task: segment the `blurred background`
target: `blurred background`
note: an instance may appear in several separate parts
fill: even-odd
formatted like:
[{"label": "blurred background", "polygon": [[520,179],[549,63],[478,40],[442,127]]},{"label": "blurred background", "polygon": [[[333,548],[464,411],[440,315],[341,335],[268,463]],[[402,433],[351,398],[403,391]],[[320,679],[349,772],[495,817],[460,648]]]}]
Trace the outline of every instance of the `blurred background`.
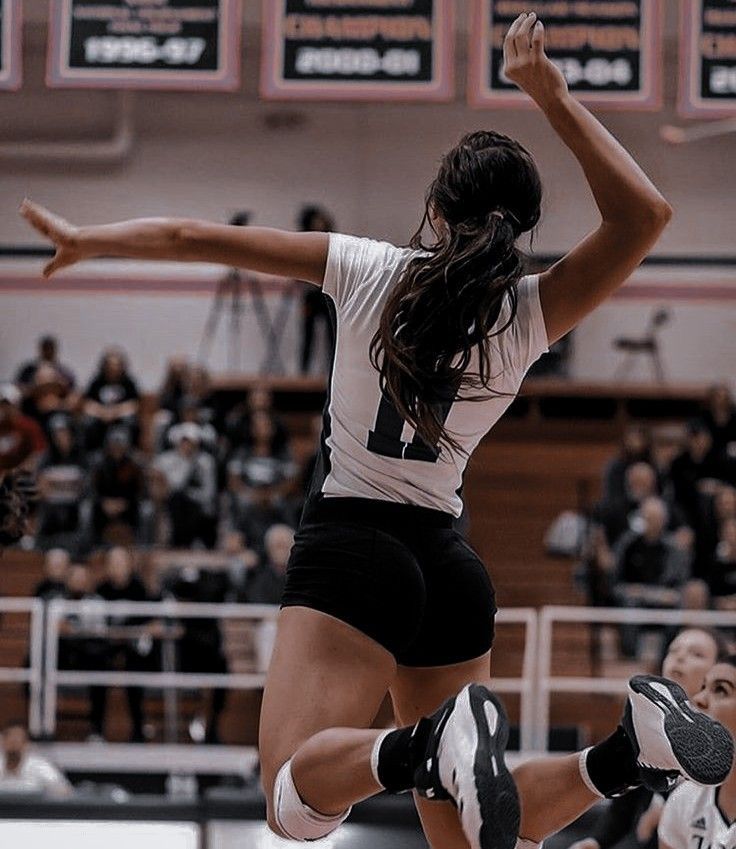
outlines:
[{"label": "blurred background", "polygon": [[[257,718],[283,576],[314,460],[333,341],[322,294],[303,284],[213,266],[100,260],[79,265],[46,282],[39,273],[49,253],[16,212],[25,196],[80,224],[167,215],[304,230],[334,230],[405,244],[420,222],[425,193],[443,152],[471,129],[490,127],[519,139],[534,155],[545,183],[544,215],[527,251],[529,270],[545,268],[597,224],[596,209],[578,166],[539,113],[507,86],[500,73],[500,38],[525,3],[460,0],[345,4],[258,0],[115,0],[2,0],[0,96],[0,471],[21,463],[37,472],[38,496],[27,535],[0,559],[0,714],[5,752],[0,782],[0,836],[23,841],[48,832],[30,817],[55,819],[64,845],[85,845],[63,820],[92,819],[115,840],[111,819],[159,824],[167,846],[267,844],[257,766]],[[502,608],[492,672],[511,712],[518,758],[546,750],[570,751],[601,738],[616,723],[628,674],[659,668],[669,642],[683,624],[718,627],[726,639],[736,632],[736,412],[731,391],[736,358],[736,8],[723,0],[599,3],[532,3],[547,26],[549,50],[577,92],[633,154],[674,208],[675,216],[652,255],[621,290],[535,365],[512,409],[480,446],[466,475],[464,529],[489,566]],[[373,800],[332,841],[423,843],[408,799]],[[50,766],[20,774],[30,752]],[[557,841],[567,846],[590,825],[587,821]],[[375,723],[392,723],[387,703]]]}]

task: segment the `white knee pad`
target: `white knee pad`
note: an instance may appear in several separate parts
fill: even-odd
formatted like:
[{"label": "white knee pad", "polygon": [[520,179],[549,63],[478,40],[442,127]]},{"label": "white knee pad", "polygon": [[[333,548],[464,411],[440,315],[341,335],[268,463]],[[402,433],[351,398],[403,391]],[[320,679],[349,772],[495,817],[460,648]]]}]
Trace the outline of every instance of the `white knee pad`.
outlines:
[{"label": "white knee pad", "polygon": [[305,804],[300,797],[293,780],[289,760],[281,768],[276,778],[274,786],[274,811],[276,822],[280,830],[289,838],[300,841],[311,841],[320,839],[331,833],[350,815],[351,807],[341,814],[330,816],[318,813]]}]

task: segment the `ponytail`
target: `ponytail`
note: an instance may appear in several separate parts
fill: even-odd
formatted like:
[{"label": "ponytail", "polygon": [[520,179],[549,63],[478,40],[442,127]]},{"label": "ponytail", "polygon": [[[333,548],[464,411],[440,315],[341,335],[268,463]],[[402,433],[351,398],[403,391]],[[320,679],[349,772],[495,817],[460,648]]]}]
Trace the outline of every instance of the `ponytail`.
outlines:
[{"label": "ponytail", "polygon": [[[542,189],[531,158],[519,144],[499,134],[477,133],[467,137],[446,156],[437,179],[430,188],[422,221],[409,246],[423,252],[408,262],[383,309],[378,330],[371,341],[370,358],[379,373],[381,388],[402,416],[428,445],[444,445],[460,451],[460,446],[444,425],[443,407],[455,397],[480,401],[479,390],[489,388],[494,375],[487,342],[505,331],[515,320],[517,309],[516,286],[523,270],[515,243],[519,235],[537,224]],[[513,212],[501,204],[487,210],[488,200],[499,194],[498,187],[510,183],[522,183],[526,193]],[[427,223],[438,238],[432,246],[424,247],[421,235]],[[478,354],[478,370],[468,371],[475,349]],[[497,324],[505,301],[510,309],[502,324]],[[496,182],[496,191],[488,191],[488,182]],[[434,223],[437,218],[441,220],[440,235]]]}]

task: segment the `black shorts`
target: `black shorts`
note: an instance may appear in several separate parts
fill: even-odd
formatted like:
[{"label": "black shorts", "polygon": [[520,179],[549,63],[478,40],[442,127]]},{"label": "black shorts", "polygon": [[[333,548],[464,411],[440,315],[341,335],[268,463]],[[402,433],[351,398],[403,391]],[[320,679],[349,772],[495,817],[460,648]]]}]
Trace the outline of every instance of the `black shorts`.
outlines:
[{"label": "black shorts", "polygon": [[449,514],[415,506],[357,498],[324,498],[319,496],[308,504],[290,557],[282,606],[305,606],[332,615],[359,630],[391,652],[399,665],[420,667],[450,665],[478,657],[490,650],[494,637],[495,591],[480,557],[452,527],[453,519]]}]

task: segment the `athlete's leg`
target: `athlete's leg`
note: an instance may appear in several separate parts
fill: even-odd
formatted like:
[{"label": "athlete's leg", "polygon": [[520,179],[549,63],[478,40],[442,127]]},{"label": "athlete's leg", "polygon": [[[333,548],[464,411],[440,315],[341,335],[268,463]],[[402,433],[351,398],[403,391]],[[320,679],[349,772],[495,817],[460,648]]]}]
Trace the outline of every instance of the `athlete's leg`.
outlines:
[{"label": "athlete's leg", "polygon": [[[448,698],[455,695],[469,682],[487,683],[490,676],[490,652],[481,657],[467,662],[445,667],[419,668],[399,667],[390,691],[397,724],[401,726],[416,723],[421,717],[430,715]],[[449,802],[428,800],[421,797],[415,792],[414,799],[426,838],[432,849],[467,849],[468,843],[461,826],[457,808]]]},{"label": "athlete's leg", "polygon": [[[295,788],[301,801],[319,815],[332,816],[342,814],[351,804],[381,791],[371,772],[370,756],[374,743],[380,732],[368,730],[395,675],[395,660],[388,651],[362,633],[341,621],[309,608],[294,606],[281,611],[276,642],[265,688],[261,714],[259,741],[263,784],[268,806],[268,821],[273,830],[281,832],[274,809],[274,786],[276,779],[294,781],[287,787],[286,796]],[[291,762],[290,776],[279,775],[289,758]]]},{"label": "athlete's leg", "polygon": [[[536,843],[567,825],[600,799],[583,781],[579,765],[579,754],[545,759],[535,759],[518,767],[513,773],[521,801],[521,818],[520,838]],[[391,691],[397,723],[406,726],[435,711],[440,704],[471,681],[488,685],[490,674],[490,653],[480,658],[452,666],[425,668],[399,667]],[[433,802],[415,795],[415,800],[426,836],[433,849],[460,849],[467,846],[456,809],[450,802]],[[554,796],[549,792],[554,787]]]}]

